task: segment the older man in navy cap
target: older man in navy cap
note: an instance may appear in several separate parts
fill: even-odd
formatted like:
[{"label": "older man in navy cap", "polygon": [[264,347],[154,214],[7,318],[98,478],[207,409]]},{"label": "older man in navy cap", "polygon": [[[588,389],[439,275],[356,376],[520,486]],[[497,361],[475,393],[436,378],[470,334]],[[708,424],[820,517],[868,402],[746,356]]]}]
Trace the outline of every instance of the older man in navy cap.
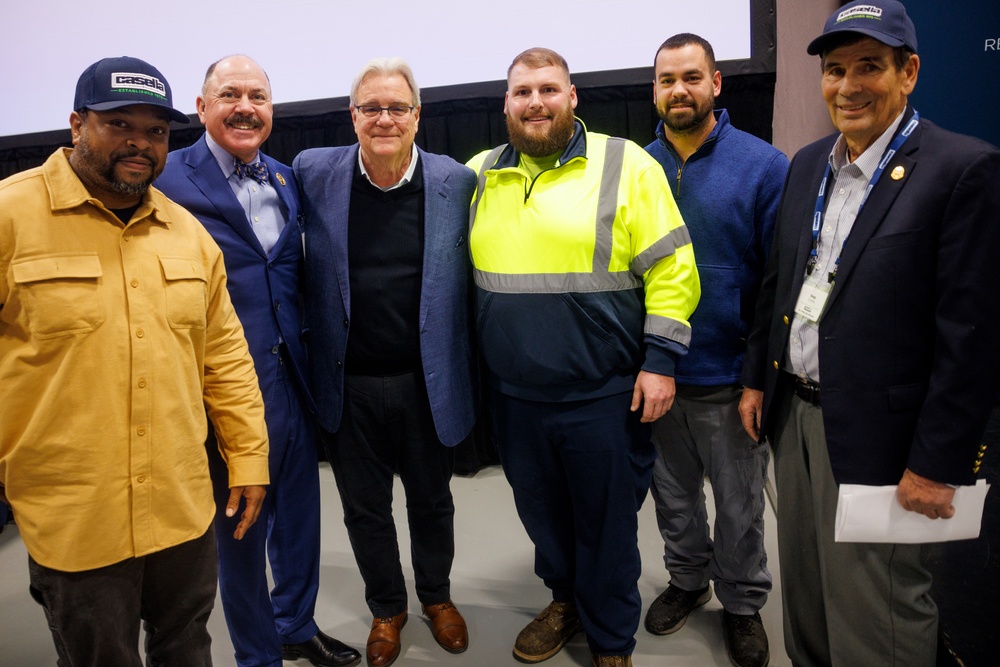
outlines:
[{"label": "older man in navy cap", "polygon": [[995,267],[1000,238],[995,212],[1000,209],[1000,151],[985,142],[943,130],[921,116],[908,102],[920,69],[915,30],[902,5],[894,0],[849,3],[833,14],[807,51],[822,58],[821,89],[838,133],[803,148],[791,163],[744,369],[745,390],[740,409],[746,429],[754,436],[767,435],[773,442],[779,505],[778,536],[787,650],[795,665],[934,665],[937,639],[937,609],[929,593],[932,578],[921,562],[921,545],[835,542],[834,529],[839,484],[896,485],[901,507],[937,520],[953,517],[954,485],[971,484],[979,440],[997,394],[1000,369],[1000,311],[996,305],[1000,276]]},{"label": "older man in navy cap", "polygon": [[165,164],[170,122],[189,120],[172,107],[170,86],[157,69],[135,57],[101,59],[81,75],[70,120],[74,149],[59,149],[42,166],[0,181],[0,500],[12,505],[29,557],[31,593],[44,607],[61,666],[139,666],[139,620],[146,625],[146,665],[210,666],[210,639],[206,625],[215,600],[217,571],[213,495],[205,449],[206,407],[228,467],[229,493],[223,500],[229,517],[236,517],[243,497],[247,502],[232,537],[240,540],[256,520],[268,481],[268,445],[263,404],[247,343],[226,289],[226,274],[220,249],[194,216],[150,186]]}]

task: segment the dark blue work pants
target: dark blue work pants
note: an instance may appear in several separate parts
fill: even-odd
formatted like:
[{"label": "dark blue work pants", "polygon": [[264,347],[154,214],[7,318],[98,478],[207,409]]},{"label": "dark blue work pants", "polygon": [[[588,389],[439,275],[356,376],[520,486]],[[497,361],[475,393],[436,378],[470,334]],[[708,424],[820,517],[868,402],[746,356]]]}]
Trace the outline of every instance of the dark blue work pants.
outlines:
[{"label": "dark blue work pants", "polygon": [[536,549],[535,572],[552,591],[554,601],[575,602],[593,654],[630,655],[635,647],[634,637],[641,614],[641,600],[637,584],[641,569],[637,538],[637,513],[649,487],[655,455],[648,425],[640,423],[640,414],[630,412],[631,392],[576,402],[540,402],[526,401],[493,392],[494,426],[504,471],[512,487],[518,514]]}]

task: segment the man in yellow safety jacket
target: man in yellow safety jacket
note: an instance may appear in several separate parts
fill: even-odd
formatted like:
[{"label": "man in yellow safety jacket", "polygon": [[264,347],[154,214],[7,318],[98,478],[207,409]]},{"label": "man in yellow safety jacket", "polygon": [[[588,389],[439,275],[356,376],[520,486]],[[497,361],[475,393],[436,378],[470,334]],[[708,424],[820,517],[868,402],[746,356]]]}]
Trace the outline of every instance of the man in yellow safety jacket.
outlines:
[{"label": "man in yellow safety jacket", "polygon": [[509,69],[505,108],[510,144],[477,155],[469,164],[479,175],[471,216],[470,243],[476,283],[480,344],[489,373],[496,440],[521,519],[536,548],[536,573],[552,591],[553,602],[518,635],[513,652],[523,662],[540,662],[557,653],[582,625],[596,665],[629,665],[642,606],[636,582],[640,573],[636,515],[649,484],[655,453],[650,442],[649,424],[669,410],[674,396],[673,370],[676,357],[686,352],[691,333],[688,321],[701,293],[690,239],[660,166],[635,143],[588,131],[573,113],[577,100],[565,59],[548,49],[535,48],[518,55]]}]

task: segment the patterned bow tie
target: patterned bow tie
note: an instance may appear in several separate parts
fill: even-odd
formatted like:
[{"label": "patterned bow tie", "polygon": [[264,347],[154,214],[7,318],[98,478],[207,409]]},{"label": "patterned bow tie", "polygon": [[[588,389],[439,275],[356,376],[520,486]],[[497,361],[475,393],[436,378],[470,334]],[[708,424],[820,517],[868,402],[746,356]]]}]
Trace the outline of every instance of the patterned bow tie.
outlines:
[{"label": "patterned bow tie", "polygon": [[235,172],[241,179],[249,177],[262,184],[266,182],[267,178],[267,165],[261,161],[253,164],[247,164],[238,158],[234,158]]}]

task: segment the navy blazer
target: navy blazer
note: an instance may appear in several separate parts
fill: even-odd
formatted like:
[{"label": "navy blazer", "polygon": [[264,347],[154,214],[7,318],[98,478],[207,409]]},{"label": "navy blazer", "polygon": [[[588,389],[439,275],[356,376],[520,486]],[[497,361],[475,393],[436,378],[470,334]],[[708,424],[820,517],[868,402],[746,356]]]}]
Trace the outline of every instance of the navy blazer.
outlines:
[{"label": "navy blazer", "polygon": [[[983,141],[945,131],[925,119],[891,159],[860,213],[843,248],[835,283],[819,326],[819,362],[823,421],[832,468],[837,483],[897,484],[906,468],[932,480],[956,484],[971,484],[978,446],[1000,385],[1000,218],[1000,151]],[[802,149],[791,162],[744,370],[744,385],[765,391],[761,434],[774,434],[772,407],[780,369],[785,367],[791,321],[812,242],[811,217],[835,134]],[[908,108],[900,128],[913,116]]]},{"label": "navy blazer", "polygon": [[[423,375],[438,439],[449,447],[458,444],[471,432],[478,408],[472,340],[471,273],[467,239],[469,210],[476,181],[474,172],[448,157],[418,150],[423,170],[424,192],[424,252],[419,313],[419,341]],[[304,288],[309,332],[310,362],[319,422],[329,433],[340,428],[343,405],[344,363],[350,326],[351,307],[347,246],[351,188],[359,149],[357,144],[347,147],[309,149],[296,156],[292,166],[301,191],[306,254]]]},{"label": "navy blazer", "polygon": [[279,342],[284,341],[292,371],[306,407],[315,410],[309,391],[307,360],[302,336],[303,322],[298,288],[303,255],[301,231],[298,221],[299,211],[298,189],[290,168],[261,153],[261,159],[267,164],[270,184],[275,188],[288,210],[287,222],[270,254],[265,253],[241,205],[202,136],[194,145],[170,153],[164,170],[154,185],[169,197],[191,211],[205,226],[222,250],[228,278],[228,288],[234,307],[243,326],[257,373],[265,405],[269,405],[280,362]]}]

